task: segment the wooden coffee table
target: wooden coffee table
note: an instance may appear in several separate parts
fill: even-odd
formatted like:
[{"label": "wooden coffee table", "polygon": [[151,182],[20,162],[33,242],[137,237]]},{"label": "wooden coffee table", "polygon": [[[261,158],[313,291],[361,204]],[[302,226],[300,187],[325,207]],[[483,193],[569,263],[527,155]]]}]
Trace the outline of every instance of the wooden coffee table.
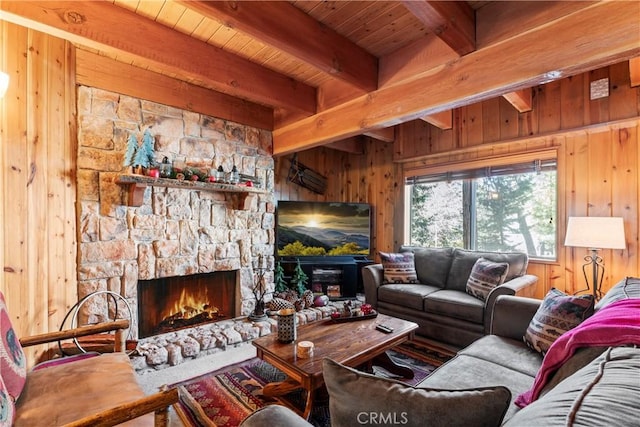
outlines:
[{"label": "wooden coffee table", "polygon": [[[288,376],[284,381],[267,384],[263,390],[263,395],[272,397],[281,396],[301,387],[308,392],[304,410],[288,405],[307,420],[314,404],[314,393],[324,385],[322,370],[323,358],[330,358],[341,364],[354,368],[366,365],[374,365],[383,367],[393,373],[406,378],[413,378],[413,372],[410,368],[396,364],[389,358],[386,351],[399,344],[412,338],[418,324],[389,316],[381,314],[374,318],[347,322],[336,322],[330,319],[321,320],[297,328],[297,341],[286,344],[279,342],[275,333],[257,339],[252,342],[257,349],[257,356],[284,372]],[[296,343],[300,341],[310,341],[314,343],[314,355],[309,358],[299,358],[296,354]],[[375,329],[377,324],[384,324],[394,329],[393,333],[384,333]]]}]

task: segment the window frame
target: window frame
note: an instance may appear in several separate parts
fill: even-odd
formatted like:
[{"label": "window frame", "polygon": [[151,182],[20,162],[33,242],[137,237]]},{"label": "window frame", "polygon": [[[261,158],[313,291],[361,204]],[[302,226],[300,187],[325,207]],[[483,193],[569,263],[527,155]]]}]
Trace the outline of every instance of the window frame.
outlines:
[{"label": "window frame", "polygon": [[[462,179],[465,171],[487,168],[515,165],[539,161],[551,161],[555,162],[556,180],[555,233],[555,257],[540,257],[530,256],[531,260],[538,262],[546,262],[557,263],[560,257],[559,236],[562,231],[562,225],[558,220],[561,208],[559,196],[560,180],[558,172],[559,168],[558,154],[557,149],[547,149],[511,155],[458,162],[445,163],[407,168],[403,171],[404,185],[404,214],[403,237],[404,244],[409,244],[411,229],[410,219],[411,215],[411,181],[421,176],[448,175],[454,180]],[[463,210],[463,222],[465,229],[470,226],[466,221],[474,220],[470,217],[474,210],[464,205]],[[471,248],[473,227],[468,233],[467,229],[463,231],[464,246]],[[471,199],[463,196],[463,202],[469,200],[474,203]]]}]

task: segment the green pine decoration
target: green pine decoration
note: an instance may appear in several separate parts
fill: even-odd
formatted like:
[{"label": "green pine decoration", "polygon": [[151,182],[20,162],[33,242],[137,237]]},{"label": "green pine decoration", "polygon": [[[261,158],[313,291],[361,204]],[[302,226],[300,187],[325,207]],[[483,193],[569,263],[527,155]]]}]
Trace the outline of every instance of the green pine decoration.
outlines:
[{"label": "green pine decoration", "polygon": [[274,275],[275,292],[280,293],[285,292],[288,288],[284,276],[285,276],[284,269],[278,261],[275,268]]},{"label": "green pine decoration", "polygon": [[126,167],[134,165],[134,159],[138,150],[138,142],[137,138],[135,134],[131,133],[127,141],[127,146],[125,154],[124,159],[123,165]]},{"label": "green pine decoration", "polygon": [[297,292],[298,296],[302,296],[306,289],[306,284],[308,280],[308,277],[301,267],[300,262],[298,258],[296,266],[293,272],[293,275],[291,281],[291,288]]},{"label": "green pine decoration", "polygon": [[154,163],[155,159],[154,145],[155,141],[149,129],[151,128],[147,128],[143,134],[142,146],[141,148],[144,152],[147,158],[148,163],[151,167]]}]

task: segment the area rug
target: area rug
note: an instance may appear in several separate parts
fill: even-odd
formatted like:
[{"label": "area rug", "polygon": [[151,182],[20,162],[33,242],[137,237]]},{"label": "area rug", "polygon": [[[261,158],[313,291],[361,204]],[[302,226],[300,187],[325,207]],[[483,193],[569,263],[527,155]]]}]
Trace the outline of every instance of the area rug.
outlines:
[{"label": "area rug", "polygon": [[[264,385],[270,382],[285,380],[285,375],[273,366],[257,358],[253,358],[244,362],[226,367],[220,370],[173,385],[180,387],[180,400],[174,407],[186,427],[205,426],[234,427],[239,425],[242,420],[257,409],[270,404],[279,403],[277,399],[265,397],[261,392]],[[414,379],[408,380],[398,378],[381,368],[374,368],[374,373],[379,376],[397,379],[413,386],[425,379],[433,370],[451,357],[450,353],[427,347],[420,343],[410,342],[399,345],[388,353],[398,363],[411,367],[415,374]],[[330,421],[328,407],[328,396],[316,396],[316,403],[312,412],[309,422],[318,427],[330,427]],[[306,391],[299,390],[287,395],[286,399],[302,409]]]}]

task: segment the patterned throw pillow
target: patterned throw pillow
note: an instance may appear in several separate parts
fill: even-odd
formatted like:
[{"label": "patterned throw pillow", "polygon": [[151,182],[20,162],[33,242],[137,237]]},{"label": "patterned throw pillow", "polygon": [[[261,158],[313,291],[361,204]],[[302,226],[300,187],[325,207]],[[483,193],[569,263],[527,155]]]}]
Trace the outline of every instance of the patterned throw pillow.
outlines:
[{"label": "patterned throw pillow", "polygon": [[0,370],[4,384],[8,393],[16,401],[20,395],[26,380],[26,359],[20,343],[12,327],[11,321],[7,311],[3,294],[0,292]]},{"label": "patterned throw pillow", "polygon": [[400,283],[408,284],[413,283],[418,283],[414,260],[414,254],[410,252],[398,253],[390,253],[380,252],[380,255],[383,267],[383,284]]},{"label": "patterned throw pillow", "polygon": [[594,308],[594,300],[592,295],[584,295],[578,296],[568,295],[559,290],[552,288],[547,294],[541,304],[531,321],[523,338],[525,343],[532,349],[541,353],[544,355],[552,344],[559,336],[577,326],[584,320],[593,314]]},{"label": "patterned throw pillow", "polygon": [[507,276],[509,268],[509,263],[499,263],[493,262],[481,257],[475,262],[466,285],[466,292],[471,295],[481,300],[485,301],[493,288],[502,284]]},{"label": "patterned throw pillow", "polygon": [[13,422],[15,408],[13,398],[9,394],[2,380],[2,378],[0,375],[0,426],[11,426]]}]

